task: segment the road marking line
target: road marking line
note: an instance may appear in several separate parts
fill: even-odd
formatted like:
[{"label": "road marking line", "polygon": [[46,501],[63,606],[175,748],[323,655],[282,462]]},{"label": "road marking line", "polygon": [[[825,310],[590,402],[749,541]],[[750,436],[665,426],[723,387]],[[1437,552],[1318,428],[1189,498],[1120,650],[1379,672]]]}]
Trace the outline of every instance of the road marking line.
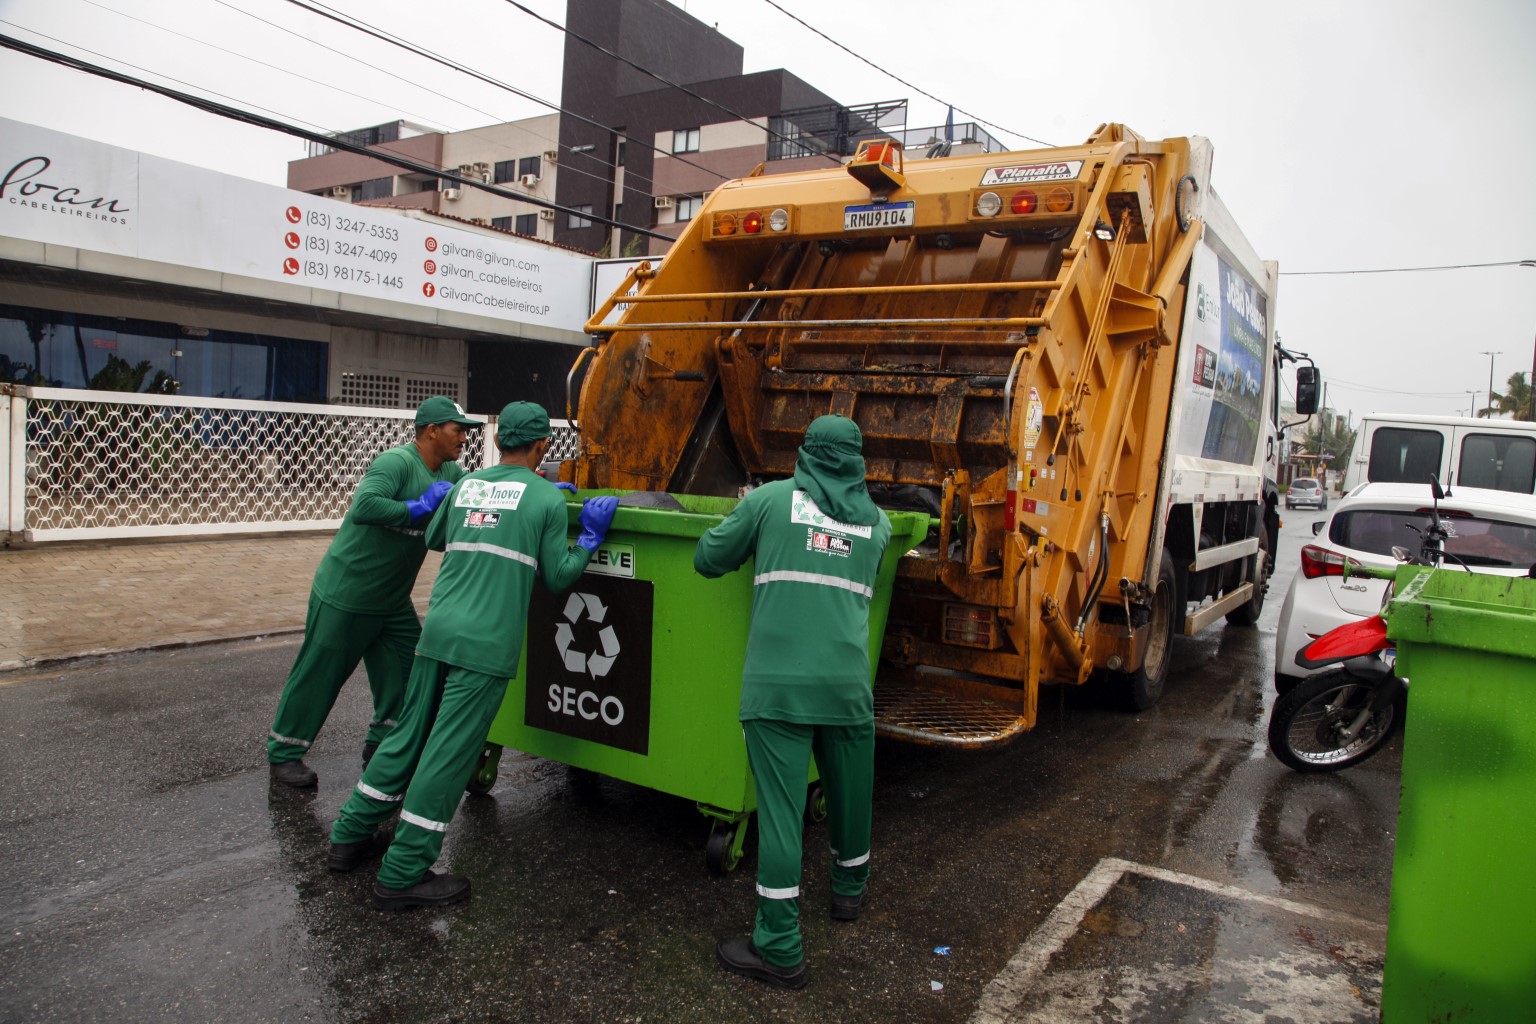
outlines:
[{"label": "road marking line", "polygon": [[1075,934],[1083,917],[1107,895],[1113,886],[1126,874],[1135,874],[1193,888],[1232,899],[1253,902],[1292,914],[1323,920],[1385,936],[1385,925],[1324,908],[1258,893],[1187,874],[1115,858],[1104,858],[1087,874],[1028,938],[994,979],[984,989],[969,1024],[1007,1024],[1020,1001],[1029,994],[1055,954]]}]

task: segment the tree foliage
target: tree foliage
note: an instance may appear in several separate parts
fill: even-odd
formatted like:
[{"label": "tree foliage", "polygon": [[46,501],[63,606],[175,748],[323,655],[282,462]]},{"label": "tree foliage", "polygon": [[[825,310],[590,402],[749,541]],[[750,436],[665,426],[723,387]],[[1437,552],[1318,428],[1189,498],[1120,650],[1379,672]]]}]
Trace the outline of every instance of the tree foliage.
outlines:
[{"label": "tree foliage", "polygon": [[1536,412],[1532,405],[1532,390],[1525,372],[1516,372],[1509,376],[1504,393],[1492,393],[1490,405],[1479,411],[1477,415],[1484,418],[1499,416],[1509,416],[1516,420],[1536,420]]},{"label": "tree foliage", "polygon": [[1313,419],[1301,437],[1302,448],[1311,456],[1320,456],[1326,453],[1325,465],[1331,470],[1342,471],[1346,466],[1348,457],[1353,447],[1356,432],[1345,419],[1325,411]]}]

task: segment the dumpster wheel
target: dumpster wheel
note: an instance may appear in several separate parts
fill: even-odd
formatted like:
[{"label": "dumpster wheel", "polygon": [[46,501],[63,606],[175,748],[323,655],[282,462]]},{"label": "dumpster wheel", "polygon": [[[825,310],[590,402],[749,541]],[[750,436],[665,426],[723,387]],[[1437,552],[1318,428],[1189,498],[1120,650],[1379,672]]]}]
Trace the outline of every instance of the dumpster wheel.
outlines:
[{"label": "dumpster wheel", "polygon": [[804,814],[804,820],[806,824],[815,824],[825,821],[828,815],[827,800],[825,790],[820,781],[809,784]]},{"label": "dumpster wheel", "polygon": [[499,745],[487,743],[466,786],[466,792],[472,795],[479,796],[487,795],[495,783],[498,776],[500,759],[504,748]]},{"label": "dumpster wheel", "polygon": [[741,863],[746,829],[746,818],[734,821],[717,821],[712,825],[705,852],[706,866],[711,873],[724,875],[735,869]]}]

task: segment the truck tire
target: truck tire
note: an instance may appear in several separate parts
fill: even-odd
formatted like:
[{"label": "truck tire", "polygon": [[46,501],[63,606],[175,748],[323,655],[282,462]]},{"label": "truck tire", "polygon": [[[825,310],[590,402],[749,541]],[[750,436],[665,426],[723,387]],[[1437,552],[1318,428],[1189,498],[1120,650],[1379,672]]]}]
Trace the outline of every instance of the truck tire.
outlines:
[{"label": "truck tire", "polygon": [[1251,626],[1256,624],[1262,612],[1272,566],[1271,547],[1269,531],[1261,526],[1258,537],[1259,547],[1249,564],[1254,571],[1250,574],[1253,578],[1255,592],[1251,600],[1227,613],[1226,620],[1230,625]]},{"label": "truck tire", "polygon": [[1123,704],[1130,710],[1141,711],[1152,707],[1162,696],[1171,657],[1172,644],[1179,616],[1177,579],[1172,555],[1165,548],[1161,555],[1158,577],[1152,599],[1148,626],[1149,634],[1146,654],[1141,665],[1133,672],[1111,673],[1110,677]]}]

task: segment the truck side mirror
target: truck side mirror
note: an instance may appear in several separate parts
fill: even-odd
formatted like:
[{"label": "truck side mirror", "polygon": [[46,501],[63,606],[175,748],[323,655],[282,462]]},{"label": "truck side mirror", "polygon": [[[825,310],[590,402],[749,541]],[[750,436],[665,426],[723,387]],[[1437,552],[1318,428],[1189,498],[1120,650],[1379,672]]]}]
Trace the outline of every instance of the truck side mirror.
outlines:
[{"label": "truck side mirror", "polygon": [[1296,368],[1296,410],[1298,415],[1311,416],[1317,411],[1320,386],[1320,375],[1318,369],[1310,364]]}]

